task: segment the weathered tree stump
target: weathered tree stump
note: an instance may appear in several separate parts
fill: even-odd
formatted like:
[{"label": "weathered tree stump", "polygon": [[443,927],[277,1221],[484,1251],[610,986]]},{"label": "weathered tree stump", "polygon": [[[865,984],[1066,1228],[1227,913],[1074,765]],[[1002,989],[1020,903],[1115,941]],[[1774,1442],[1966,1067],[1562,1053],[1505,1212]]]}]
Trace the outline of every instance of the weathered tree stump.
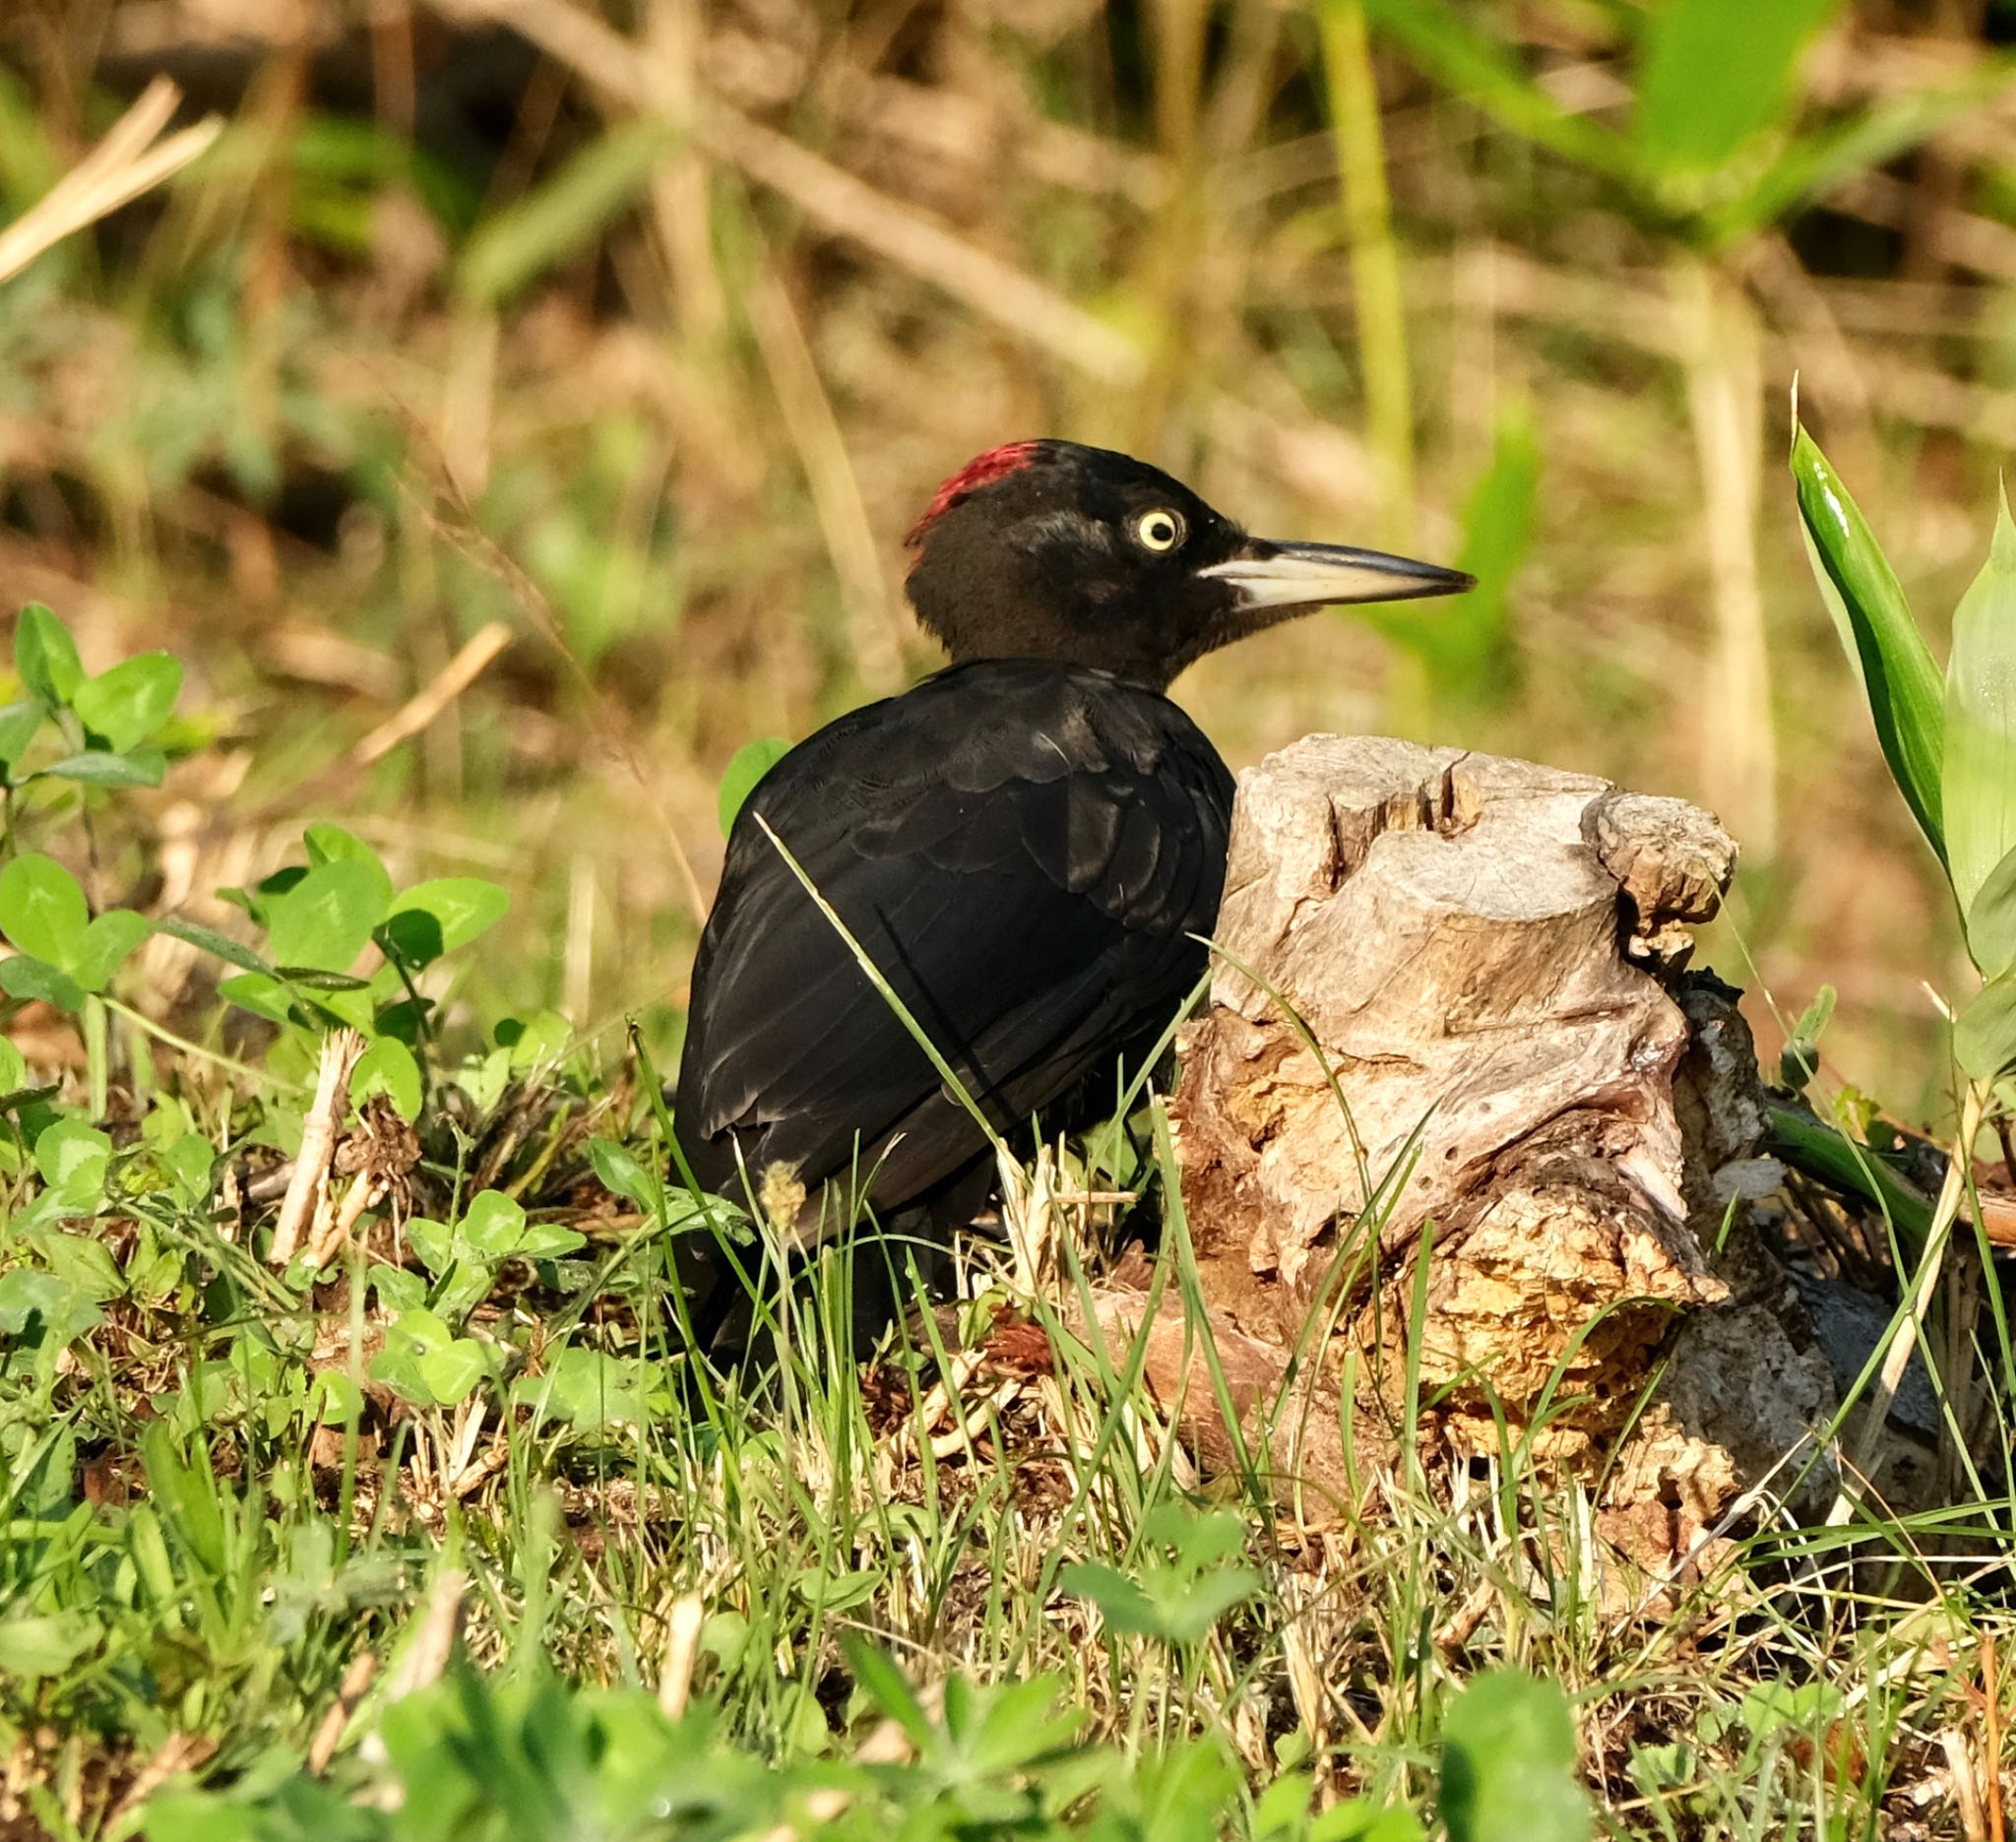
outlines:
[{"label": "weathered tree stump", "polygon": [[[1648,1519],[1681,1546],[1754,1486],[1792,1487],[1807,1511],[1833,1495],[1832,1468],[1804,1463],[1837,1395],[1787,1277],[1740,1232],[1713,1258],[1730,1203],[1759,1181],[1760,1090],[1751,1042],[1727,986],[1684,971],[1689,924],[1711,919],[1734,867],[1735,847],[1708,813],[1554,768],[1394,740],[1314,736],[1273,756],[1241,779],[1210,1011],[1189,1028],[1173,1115],[1189,1230],[1248,1445],[1305,1499],[1372,1468],[1340,1448],[1340,1376],[1354,1376],[1356,1436],[1392,1431],[1411,1340],[1438,1433],[1460,1450],[1496,1451],[1500,1416],[1549,1459],[1604,1483],[1605,1521],[1641,1556]],[[1216,1401],[1194,1354],[1162,1330],[1147,1371],[1196,1444],[1227,1443]],[[1139,1324],[1142,1301],[1119,1284],[1101,1299],[1101,1317],[1114,1333]],[[1426,1236],[1431,1253],[1422,1320],[1410,1326],[1417,1252]]]}]

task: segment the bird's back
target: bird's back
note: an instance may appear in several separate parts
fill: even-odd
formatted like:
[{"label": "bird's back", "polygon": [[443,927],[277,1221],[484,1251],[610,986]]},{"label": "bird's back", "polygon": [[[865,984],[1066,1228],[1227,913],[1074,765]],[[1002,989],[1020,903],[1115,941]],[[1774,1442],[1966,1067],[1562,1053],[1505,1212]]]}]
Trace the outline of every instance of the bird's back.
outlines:
[{"label": "bird's back", "polygon": [[779,1165],[813,1198],[798,1226],[806,1239],[845,1225],[841,1193],[864,1191],[881,1215],[942,1194],[987,1156],[984,1138],[757,821],[766,823],[838,915],[999,1130],[1013,1131],[1039,1112],[1047,1130],[1084,1123],[1110,1105],[1116,1066],[1151,1048],[1202,971],[1223,889],[1232,780],[1202,731],[1168,699],[1095,669],[1009,659],[958,665],[904,694],[846,715],[792,750],[763,779],[738,817],[697,963],[676,1105],[678,1140],[706,1187],[735,1197]]}]

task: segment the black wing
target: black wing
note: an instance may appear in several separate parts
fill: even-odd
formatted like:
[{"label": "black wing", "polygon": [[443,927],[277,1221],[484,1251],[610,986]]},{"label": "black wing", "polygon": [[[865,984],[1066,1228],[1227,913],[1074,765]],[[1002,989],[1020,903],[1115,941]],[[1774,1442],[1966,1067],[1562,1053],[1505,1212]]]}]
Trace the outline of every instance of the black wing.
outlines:
[{"label": "black wing", "polygon": [[761,814],[844,921],[999,1129],[1010,1129],[1152,1045],[1205,966],[1195,935],[1215,925],[1225,872],[1231,779],[1201,731],[1168,700],[1093,671],[1013,660],[966,665],[838,721],[793,750],[761,782],[732,830],[721,888],[700,947],[676,1103],[679,1140],[707,1187],[740,1195],[737,1160],[754,1175],[783,1161],[815,1195],[821,1183],[876,1169],[871,1198],[894,1210],[971,1165],[986,1148],[980,1134],[755,821]]}]

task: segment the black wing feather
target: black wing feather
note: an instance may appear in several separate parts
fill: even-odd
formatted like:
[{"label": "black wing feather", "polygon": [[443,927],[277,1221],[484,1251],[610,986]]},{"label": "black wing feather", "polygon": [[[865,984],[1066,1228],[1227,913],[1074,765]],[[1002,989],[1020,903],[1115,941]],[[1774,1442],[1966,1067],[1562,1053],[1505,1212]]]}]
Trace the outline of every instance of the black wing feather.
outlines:
[{"label": "black wing feather", "polygon": [[720,892],[700,948],[676,1104],[680,1144],[709,1187],[737,1193],[737,1155],[752,1173],[786,1161],[811,1190],[881,1159],[872,1196],[881,1209],[897,1208],[975,1162],[985,1142],[755,821],[760,813],[829,901],[999,1128],[1009,1129],[1153,1043],[1203,968],[1203,951],[1190,937],[1213,927],[1223,885],[1231,780],[1209,743],[1174,704],[1093,670],[1011,660],[965,665],[835,723],[787,755],[756,789],[732,831]]}]

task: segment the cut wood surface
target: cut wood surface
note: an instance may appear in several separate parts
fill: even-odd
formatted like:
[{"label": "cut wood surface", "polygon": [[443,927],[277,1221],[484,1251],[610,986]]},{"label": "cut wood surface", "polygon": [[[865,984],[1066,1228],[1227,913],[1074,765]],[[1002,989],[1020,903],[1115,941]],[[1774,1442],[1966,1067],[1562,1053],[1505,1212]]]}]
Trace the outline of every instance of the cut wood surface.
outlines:
[{"label": "cut wood surface", "polygon": [[[1790,1281],[1724,1218],[1777,1172],[1757,1155],[1763,1120],[1754,1050],[1731,989],[1685,968],[1691,925],[1712,918],[1735,866],[1735,846],[1707,812],[1561,769],[1397,740],[1310,736],[1241,778],[1211,1007],[1186,1033],[1182,1079],[1171,1108],[1191,1236],[1245,1445],[1281,1479],[1335,1493],[1368,1454],[1342,1450],[1339,1377],[1354,1358],[1355,1440],[1394,1440],[1411,1350],[1435,1432],[1461,1450],[1495,1451],[1503,1425],[1605,1488],[1606,1524],[1642,1549],[1653,1524],[1676,1556],[1745,1492],[1772,1486],[1809,1507],[1836,1484],[1810,1440],[1836,1405],[1834,1381]],[[1206,1458],[1228,1442],[1196,1343],[1161,1326],[1149,1345],[1149,1377]],[[1117,1284],[1101,1296],[1100,1321],[1118,1339],[1140,1321],[1141,1301]],[[1422,1317],[1411,1323],[1418,1250],[1430,1250]]]}]

